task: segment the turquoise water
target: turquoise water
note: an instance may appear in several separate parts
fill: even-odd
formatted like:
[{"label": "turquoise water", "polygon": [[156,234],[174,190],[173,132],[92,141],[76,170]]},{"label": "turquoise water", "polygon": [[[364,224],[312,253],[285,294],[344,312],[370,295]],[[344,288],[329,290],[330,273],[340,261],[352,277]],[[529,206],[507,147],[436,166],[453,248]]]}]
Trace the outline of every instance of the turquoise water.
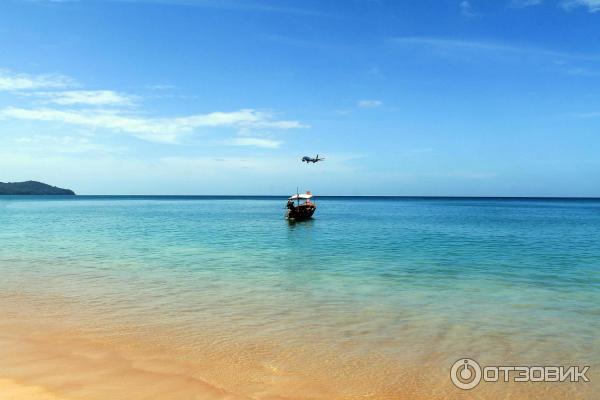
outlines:
[{"label": "turquoise water", "polygon": [[[318,208],[314,220],[291,225],[283,219],[285,198],[121,197],[71,197],[4,197],[0,199],[0,289],[4,298],[22,294],[42,301],[50,299],[95,312],[96,318],[79,321],[84,329],[99,332],[116,323],[138,332],[164,330],[172,344],[186,350],[202,352],[199,343],[208,343],[216,350],[265,341],[279,350],[269,355],[269,362],[292,366],[308,354],[323,363],[354,363],[361,358],[375,361],[380,366],[393,365],[400,359],[418,362],[447,361],[470,355],[502,365],[510,362],[600,365],[600,200],[524,199],[331,198],[317,198]],[[47,315],[59,315],[48,306]]]}]

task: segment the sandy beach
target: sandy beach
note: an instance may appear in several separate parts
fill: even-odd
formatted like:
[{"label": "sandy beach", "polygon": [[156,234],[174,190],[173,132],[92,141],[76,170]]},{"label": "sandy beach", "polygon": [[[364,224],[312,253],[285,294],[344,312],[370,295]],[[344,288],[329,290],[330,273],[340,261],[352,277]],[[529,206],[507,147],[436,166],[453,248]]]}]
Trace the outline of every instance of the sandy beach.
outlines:
[{"label": "sandy beach", "polygon": [[[597,383],[582,384],[489,384],[474,391],[462,391],[450,386],[446,358],[440,354],[421,354],[420,361],[414,359],[400,360],[395,364],[375,364],[369,355],[361,362],[357,358],[354,365],[345,365],[338,360],[318,359],[319,355],[303,354],[306,368],[298,370],[282,364],[277,356],[269,357],[275,349],[269,349],[267,343],[240,344],[236,346],[218,342],[218,338],[213,338],[214,346],[194,349],[193,356],[183,351],[177,337],[164,336],[158,331],[156,336],[137,337],[123,329],[104,336],[90,330],[88,324],[77,325],[77,321],[91,316],[82,311],[77,318],[54,320],[17,310],[22,297],[16,302],[1,302],[0,310],[5,317],[0,324],[0,391],[3,400],[125,400],[150,399],[163,400],[199,399],[216,400],[251,399],[269,400],[298,399],[371,399],[375,400],[410,399],[490,399],[523,398],[565,399],[570,398],[592,399],[597,389]],[[329,365],[327,369],[319,367],[322,363]],[[592,379],[597,381],[598,375],[593,373]],[[43,309],[48,310],[48,302]]]}]

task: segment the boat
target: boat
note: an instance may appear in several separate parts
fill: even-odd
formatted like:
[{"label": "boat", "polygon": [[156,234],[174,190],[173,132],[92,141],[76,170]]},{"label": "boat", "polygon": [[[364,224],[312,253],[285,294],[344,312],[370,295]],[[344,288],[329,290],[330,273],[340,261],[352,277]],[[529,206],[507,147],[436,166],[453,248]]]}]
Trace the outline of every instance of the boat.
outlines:
[{"label": "boat", "polygon": [[316,204],[310,200],[314,197],[309,190],[308,192],[302,194],[298,193],[294,195],[289,197],[287,202],[285,218],[291,221],[298,221],[310,219],[313,215],[316,210]]}]

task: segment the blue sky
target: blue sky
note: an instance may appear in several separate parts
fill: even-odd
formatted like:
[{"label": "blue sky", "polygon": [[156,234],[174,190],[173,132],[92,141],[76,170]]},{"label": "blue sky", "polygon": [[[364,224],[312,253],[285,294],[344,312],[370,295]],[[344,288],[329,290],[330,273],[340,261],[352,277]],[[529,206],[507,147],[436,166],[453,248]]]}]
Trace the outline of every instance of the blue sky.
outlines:
[{"label": "blue sky", "polygon": [[[388,195],[600,196],[600,0],[477,0],[401,1],[367,0],[328,1],[90,0],[2,0],[0,7],[0,181],[39,180],[73,189],[82,194],[287,194],[299,187],[319,194]],[[300,163],[300,156],[321,154],[328,160],[312,166]]]}]

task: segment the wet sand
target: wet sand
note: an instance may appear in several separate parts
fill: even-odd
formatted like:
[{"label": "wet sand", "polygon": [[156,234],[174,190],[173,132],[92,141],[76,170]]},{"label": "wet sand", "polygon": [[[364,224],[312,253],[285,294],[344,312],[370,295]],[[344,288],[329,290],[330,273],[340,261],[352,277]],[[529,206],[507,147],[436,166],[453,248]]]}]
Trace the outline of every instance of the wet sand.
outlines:
[{"label": "wet sand", "polygon": [[[86,335],[52,326],[11,321],[2,324],[0,337],[1,393],[16,399],[36,399],[40,398],[57,399],[126,399],[160,398],[171,399],[192,398],[215,399],[241,399],[246,397],[235,394],[204,381],[195,375],[195,367],[170,359],[168,350],[161,346],[154,347],[136,342],[128,344],[126,340],[111,343],[100,338],[93,339]],[[139,352],[140,347],[147,347],[143,354]]]},{"label": "wet sand", "polygon": [[320,354],[305,353],[294,356],[304,358],[306,369],[295,361],[286,364],[281,362],[281,348],[269,348],[268,340],[262,343],[255,340],[233,344],[211,339],[212,347],[203,343],[191,352],[189,347],[181,345],[182,338],[167,332],[158,332],[154,335],[139,336],[116,324],[109,330],[88,328],[93,316],[83,309],[78,316],[57,313],[41,315],[35,305],[44,304],[44,311],[61,305],[49,305],[50,299],[33,301],[18,297],[0,302],[0,311],[4,317],[0,323],[0,392],[2,400],[51,400],[224,399],[259,399],[263,400],[306,399],[482,399],[498,398],[593,399],[595,384],[486,384],[473,391],[460,391],[452,386],[448,378],[449,364],[446,355],[433,352],[387,364],[382,358],[380,365],[370,354],[365,354],[362,363],[358,354],[350,365],[340,363],[335,359],[320,359]]}]

